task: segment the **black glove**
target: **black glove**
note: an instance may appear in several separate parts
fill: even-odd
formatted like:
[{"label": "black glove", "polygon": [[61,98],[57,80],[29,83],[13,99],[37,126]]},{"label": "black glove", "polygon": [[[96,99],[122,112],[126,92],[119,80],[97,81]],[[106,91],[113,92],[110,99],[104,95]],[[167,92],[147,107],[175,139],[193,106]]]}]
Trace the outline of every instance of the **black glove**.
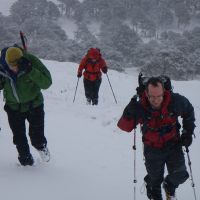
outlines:
[{"label": "black glove", "polygon": [[27,58],[23,57],[18,61],[18,64],[17,62],[20,71],[24,71],[25,73],[29,73],[32,69],[32,64]]},{"label": "black glove", "polygon": [[82,75],[82,73],[80,72],[78,72],[77,76],[79,79]]},{"label": "black glove", "polygon": [[0,84],[3,84],[5,82],[5,78],[1,75],[0,76]]},{"label": "black glove", "polygon": [[105,66],[104,68],[102,68],[103,73],[105,73],[106,74],[108,70],[107,69]]},{"label": "black glove", "polygon": [[182,132],[181,138],[181,142],[182,146],[189,147],[191,145],[193,140],[192,135],[191,133],[184,132],[183,134]]},{"label": "black glove", "polygon": [[1,82],[4,78],[1,74],[0,76],[0,80]]}]

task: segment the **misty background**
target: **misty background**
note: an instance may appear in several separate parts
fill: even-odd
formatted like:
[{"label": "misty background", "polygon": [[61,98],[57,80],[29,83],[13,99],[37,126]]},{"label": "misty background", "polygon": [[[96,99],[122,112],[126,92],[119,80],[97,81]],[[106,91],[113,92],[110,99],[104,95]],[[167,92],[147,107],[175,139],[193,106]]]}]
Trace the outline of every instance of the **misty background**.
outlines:
[{"label": "misty background", "polygon": [[198,79],[200,74],[200,0],[95,0],[55,0],[51,1],[43,0],[19,0],[14,2],[10,8],[9,15],[3,15],[0,11],[0,49],[4,47],[12,45],[16,43],[21,44],[19,33],[20,29],[24,32],[28,40],[28,50],[41,58],[50,60],[65,61],[79,63],[81,59],[90,47],[96,47],[100,48],[103,56],[106,60],[109,68],[119,71],[123,71],[127,68],[136,68],[140,71],[142,71],[148,76],[159,74],[164,74],[169,76],[175,80],[185,80]]}]

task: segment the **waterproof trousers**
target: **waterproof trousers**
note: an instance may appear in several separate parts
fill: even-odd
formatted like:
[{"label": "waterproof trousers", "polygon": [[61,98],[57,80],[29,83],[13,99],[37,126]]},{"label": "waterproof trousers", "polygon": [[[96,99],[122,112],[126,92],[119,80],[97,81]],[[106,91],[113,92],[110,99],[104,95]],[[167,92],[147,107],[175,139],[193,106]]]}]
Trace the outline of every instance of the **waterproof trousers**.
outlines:
[{"label": "waterproof trousers", "polygon": [[101,78],[94,81],[91,81],[84,78],[83,81],[84,81],[85,95],[88,103],[92,103],[93,105],[97,105],[98,103],[98,96],[99,90],[101,83],[102,79]]},{"label": "waterproof trousers", "polygon": [[[144,152],[146,171],[147,169],[147,175],[144,179],[148,186],[151,190],[150,193],[154,200],[162,200],[161,189],[161,185],[163,181],[170,187],[171,191],[175,191],[175,190],[179,185],[183,183],[188,179],[189,175],[186,169],[185,160],[181,144],[178,143],[173,145],[159,149],[153,148],[149,146],[145,145],[144,148]],[[167,167],[168,174],[164,178],[164,174],[165,166]]]},{"label": "waterproof trousers", "polygon": [[29,125],[29,134],[31,143],[35,148],[39,150],[44,148],[47,144],[47,141],[44,135],[44,113],[43,104],[38,107],[34,108],[33,108],[26,112],[23,112],[12,110],[9,106],[5,105],[4,108],[7,113],[9,125],[13,133],[13,143],[15,144],[18,151],[20,157],[25,157],[30,154],[29,146],[26,134],[26,123],[25,125],[26,120],[28,121]]}]

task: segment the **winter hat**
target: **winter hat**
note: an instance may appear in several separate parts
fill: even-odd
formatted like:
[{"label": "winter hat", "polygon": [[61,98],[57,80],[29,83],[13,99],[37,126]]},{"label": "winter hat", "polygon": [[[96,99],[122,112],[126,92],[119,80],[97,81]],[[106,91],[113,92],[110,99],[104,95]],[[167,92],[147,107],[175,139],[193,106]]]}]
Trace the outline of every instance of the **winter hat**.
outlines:
[{"label": "winter hat", "polygon": [[6,54],[5,59],[8,65],[16,65],[18,61],[23,55],[23,53],[21,49],[16,47],[9,47],[6,52]]},{"label": "winter hat", "polygon": [[99,49],[94,48],[90,48],[88,51],[88,57],[92,59],[98,60],[100,57],[100,53]]}]

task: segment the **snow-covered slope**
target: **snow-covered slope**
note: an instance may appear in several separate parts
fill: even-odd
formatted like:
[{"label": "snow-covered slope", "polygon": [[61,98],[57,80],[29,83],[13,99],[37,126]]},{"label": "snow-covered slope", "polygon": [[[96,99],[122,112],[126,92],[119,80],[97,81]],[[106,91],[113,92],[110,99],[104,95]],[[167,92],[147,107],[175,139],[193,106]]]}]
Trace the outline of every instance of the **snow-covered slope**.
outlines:
[{"label": "snow-covered slope", "polygon": [[[125,106],[135,92],[135,88],[137,85],[137,73],[125,74],[110,70],[108,74],[116,96],[118,104],[116,104],[112,95],[107,78],[104,75],[102,83],[99,93],[100,97],[98,106],[86,106],[82,78],[79,82],[75,103],[73,103],[74,92],[77,81],[76,72],[78,65],[73,63],[61,63],[53,61],[43,61],[52,73],[53,80],[53,84],[48,90],[44,91],[46,116],[45,121],[45,133],[48,140],[48,145],[52,155],[51,163],[40,163],[40,159],[35,149],[31,148],[31,151],[37,163],[35,167],[19,167],[17,164],[17,153],[15,147],[12,143],[12,134],[8,126],[7,117],[3,109],[3,103],[1,97],[0,106],[0,124],[2,129],[0,133],[0,177],[1,199],[8,200],[18,199],[23,200],[33,200],[38,199],[53,200],[57,199],[62,200],[120,200],[124,199],[129,200],[133,200],[133,153],[132,149],[133,141],[133,134],[124,133],[119,130],[116,125],[120,117]],[[173,82],[174,90],[179,92],[188,97],[193,104],[196,111],[197,125],[196,132],[197,138],[192,145],[191,152],[192,166],[197,192],[200,192],[200,163],[198,154],[199,150],[198,146],[199,144],[200,96],[197,92],[200,86],[200,82],[196,81],[190,82]],[[146,174],[144,164],[142,152],[141,135],[139,129],[137,131],[137,181],[137,200],[147,199],[145,195],[139,192],[143,183],[143,178]],[[193,199],[193,196],[190,179],[184,185],[180,186],[177,193],[179,199],[184,200]],[[198,193],[198,200],[200,196]]]}]

